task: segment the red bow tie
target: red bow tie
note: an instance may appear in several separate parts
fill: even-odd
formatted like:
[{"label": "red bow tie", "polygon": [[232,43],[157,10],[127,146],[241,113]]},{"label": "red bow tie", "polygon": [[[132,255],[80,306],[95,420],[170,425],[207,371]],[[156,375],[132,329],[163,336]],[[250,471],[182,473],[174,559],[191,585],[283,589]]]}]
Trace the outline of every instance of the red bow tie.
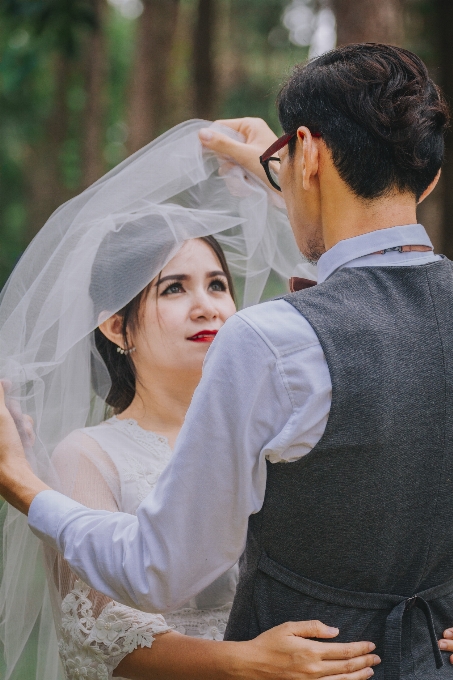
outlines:
[{"label": "red bow tie", "polygon": [[296,277],[290,277],[289,282],[290,292],[295,292],[309,288],[316,285],[317,282],[309,279]]}]

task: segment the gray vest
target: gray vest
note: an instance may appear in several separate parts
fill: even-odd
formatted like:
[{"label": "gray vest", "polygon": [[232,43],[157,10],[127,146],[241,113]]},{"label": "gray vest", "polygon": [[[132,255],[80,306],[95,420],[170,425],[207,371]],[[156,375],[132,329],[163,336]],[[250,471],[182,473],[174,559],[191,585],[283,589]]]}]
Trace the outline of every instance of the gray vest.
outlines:
[{"label": "gray vest", "polygon": [[341,629],[337,641],[372,640],[384,663],[375,669],[375,678],[388,680],[453,678],[453,670],[446,654],[438,651],[436,639],[453,623],[453,264],[446,259],[417,267],[344,268],[320,285],[284,297],[310,322],[323,348],[332,381],[332,405],[324,436],[309,454],[294,463],[267,464],[267,487],[262,511],[250,517],[246,549],[240,562],[240,580],[225,639],[245,641],[282,622],[315,619]]}]

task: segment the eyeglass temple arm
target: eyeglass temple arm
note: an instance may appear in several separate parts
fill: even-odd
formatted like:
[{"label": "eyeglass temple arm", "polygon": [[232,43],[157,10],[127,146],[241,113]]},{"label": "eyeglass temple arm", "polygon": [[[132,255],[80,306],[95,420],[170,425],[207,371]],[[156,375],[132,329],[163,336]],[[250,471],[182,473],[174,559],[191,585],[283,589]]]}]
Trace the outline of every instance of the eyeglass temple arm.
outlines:
[{"label": "eyeglass temple arm", "polygon": [[[262,165],[265,161],[273,160],[281,160],[278,158],[272,158],[273,154],[281,149],[297,134],[297,130],[293,132],[287,133],[278,139],[260,156],[260,161]],[[318,138],[322,136],[320,132],[312,132],[312,137]]]}]

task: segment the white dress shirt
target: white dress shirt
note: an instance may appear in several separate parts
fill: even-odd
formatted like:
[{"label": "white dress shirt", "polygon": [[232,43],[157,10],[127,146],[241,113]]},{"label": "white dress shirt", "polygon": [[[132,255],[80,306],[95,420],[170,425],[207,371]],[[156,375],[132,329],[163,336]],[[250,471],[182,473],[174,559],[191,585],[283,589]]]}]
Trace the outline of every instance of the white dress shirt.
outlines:
[{"label": "white dress shirt", "polygon": [[[324,432],[331,405],[331,382],[328,367],[317,336],[305,318],[284,300],[275,300],[245,309],[229,319],[218,334],[206,357],[202,379],[195,393],[177,442],[173,458],[154,489],[139,506],[137,515],[91,510],[54,491],[42,491],[32,502],[29,514],[29,525],[38,536],[61,552],[77,574],[94,588],[127,605],[153,612],[164,612],[176,609],[236,563],[244,548],[249,516],[262,508],[266,485],[266,459],[273,463],[287,463],[299,459],[313,448]],[[417,224],[379,230],[340,242],[323,255],[318,264],[318,282],[324,281],[342,267],[423,265],[440,258],[431,252],[376,252],[405,245],[432,245],[423,227]]]}]

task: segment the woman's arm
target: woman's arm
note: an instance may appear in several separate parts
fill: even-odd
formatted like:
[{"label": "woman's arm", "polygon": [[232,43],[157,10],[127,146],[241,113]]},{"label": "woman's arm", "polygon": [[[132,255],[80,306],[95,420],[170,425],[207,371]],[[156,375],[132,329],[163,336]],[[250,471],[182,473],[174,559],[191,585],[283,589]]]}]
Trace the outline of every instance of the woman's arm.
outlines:
[{"label": "woman's arm", "polygon": [[[89,586],[77,577],[63,557],[45,545],[46,558],[52,585],[58,592],[58,606],[55,621],[58,632],[60,657],[68,680],[75,680],[88,672],[89,677],[109,679],[120,662],[134,650],[152,646],[155,636],[171,630],[161,615],[144,613],[116,602]],[[120,495],[120,485],[117,470],[110,458],[94,440],[83,432],[75,431],[57,447],[52,460],[62,489],[67,495],[91,508],[117,512]]]},{"label": "woman's arm", "polygon": [[374,645],[368,642],[350,643],[346,644],[318,642],[307,638],[332,638],[338,634],[338,630],[329,628],[317,620],[297,623],[287,623],[274,628],[247,642],[218,642],[188,637],[172,632],[157,636],[150,649],[140,648],[128,655],[116,668],[114,676],[126,677],[134,680],[212,680],[309,680],[327,677],[331,680],[364,680],[374,675],[371,667],[380,663],[379,657],[372,653]]}]

